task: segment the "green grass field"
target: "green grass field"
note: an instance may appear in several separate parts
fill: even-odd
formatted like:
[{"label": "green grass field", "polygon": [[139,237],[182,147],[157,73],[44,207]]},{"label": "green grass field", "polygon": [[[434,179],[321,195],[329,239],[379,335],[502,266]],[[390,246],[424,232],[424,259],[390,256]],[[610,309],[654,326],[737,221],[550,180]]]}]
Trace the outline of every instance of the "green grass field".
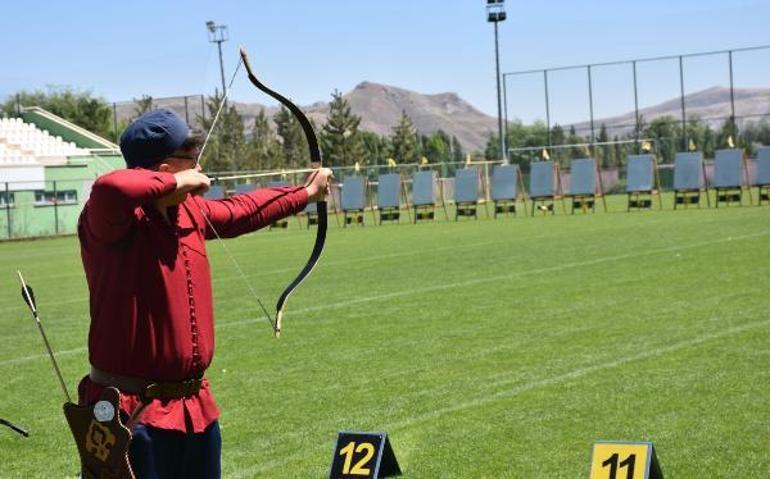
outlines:
[{"label": "green grass field", "polygon": [[[282,339],[276,341],[247,288],[217,242],[207,245],[213,269],[217,323],[217,353],[209,373],[222,413],[224,477],[319,478],[327,476],[336,434],[340,430],[387,431],[406,478],[588,478],[592,442],[602,439],[653,441],[666,478],[770,478],[770,289],[770,207],[623,213],[624,198],[612,197],[611,212],[583,215],[449,222],[397,226],[331,229],[319,267],[289,300]],[[78,469],[76,454],[61,412],[62,396],[39,335],[19,294],[15,271],[19,267],[35,289],[42,318],[72,393],[88,366],[85,347],[88,322],[87,295],[76,238],[0,244],[0,372],[4,386],[0,394],[0,416],[31,429],[27,440],[0,428],[0,477],[73,477]],[[263,232],[228,241],[228,246],[268,305],[299,270],[310,251],[314,233],[300,230],[293,221],[288,231]]]}]

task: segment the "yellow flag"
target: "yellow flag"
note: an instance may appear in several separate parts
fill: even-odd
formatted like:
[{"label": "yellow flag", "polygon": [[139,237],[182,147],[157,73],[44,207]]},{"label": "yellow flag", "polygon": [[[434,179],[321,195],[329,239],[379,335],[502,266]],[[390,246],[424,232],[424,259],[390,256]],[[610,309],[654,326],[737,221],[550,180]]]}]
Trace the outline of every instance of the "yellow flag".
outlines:
[{"label": "yellow flag", "polygon": [[641,149],[645,152],[649,152],[652,150],[652,146],[650,142],[648,141],[644,141],[641,146]]},{"label": "yellow flag", "polygon": [[688,145],[689,151],[696,151],[697,148],[693,140],[691,138],[689,141],[689,147]]},{"label": "yellow flag", "polygon": [[396,161],[392,158],[388,158],[387,161],[388,166],[392,168],[397,166],[397,165]]},{"label": "yellow flag", "polygon": [[550,156],[547,150],[548,149],[543,148],[541,154],[543,160],[550,160]]},{"label": "yellow flag", "polygon": [[354,165],[354,168],[355,172],[360,172],[360,164],[357,160]]},{"label": "yellow flag", "polygon": [[729,135],[727,139],[727,143],[730,149],[731,148],[735,148],[734,140],[733,139],[732,135]]}]

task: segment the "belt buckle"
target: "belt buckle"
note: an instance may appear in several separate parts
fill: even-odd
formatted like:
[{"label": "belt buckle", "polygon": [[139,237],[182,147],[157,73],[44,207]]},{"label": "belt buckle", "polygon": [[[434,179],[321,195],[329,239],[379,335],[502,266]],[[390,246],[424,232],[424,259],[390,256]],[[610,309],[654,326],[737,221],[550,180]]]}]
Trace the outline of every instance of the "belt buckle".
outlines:
[{"label": "belt buckle", "polygon": [[194,378],[196,379],[189,380],[187,389],[186,393],[188,393],[184,396],[190,396],[199,392],[202,384],[202,379],[198,378]]}]

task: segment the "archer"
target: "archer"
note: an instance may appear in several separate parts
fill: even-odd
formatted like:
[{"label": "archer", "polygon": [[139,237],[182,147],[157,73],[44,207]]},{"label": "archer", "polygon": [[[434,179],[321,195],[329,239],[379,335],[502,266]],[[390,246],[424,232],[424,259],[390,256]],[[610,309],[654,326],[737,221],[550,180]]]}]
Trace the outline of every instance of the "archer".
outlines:
[{"label": "archer", "polygon": [[132,435],[128,452],[130,466],[138,477],[220,478],[221,439],[218,421],[219,411],[205,374],[214,354],[214,325],[210,268],[204,240],[219,237],[232,237],[251,232],[303,210],[308,202],[324,201],[332,171],[326,168],[316,170],[305,186],[262,189],[220,200],[203,199],[212,181],[202,173],[198,160],[205,141],[199,136],[191,135],[188,126],[171,110],[155,110],[136,119],[122,135],[120,145],[127,167],[97,178],[77,225],[82,259],[89,288],[91,318],[88,345],[91,370],[78,387],[80,405],[95,404],[108,386],[120,390],[119,410]]}]

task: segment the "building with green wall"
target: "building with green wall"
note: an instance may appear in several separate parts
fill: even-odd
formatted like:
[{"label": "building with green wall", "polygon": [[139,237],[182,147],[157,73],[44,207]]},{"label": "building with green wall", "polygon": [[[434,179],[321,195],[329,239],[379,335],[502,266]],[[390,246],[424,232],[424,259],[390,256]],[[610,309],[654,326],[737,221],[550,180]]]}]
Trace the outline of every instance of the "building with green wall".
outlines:
[{"label": "building with green wall", "polygon": [[[50,236],[76,233],[78,216],[89,194],[92,183],[100,175],[125,165],[118,146],[38,107],[22,110],[21,118],[13,121],[12,127],[0,128],[0,211],[0,240]],[[62,150],[43,150],[46,142],[56,145],[66,145]],[[30,147],[32,137],[44,139]]]}]

